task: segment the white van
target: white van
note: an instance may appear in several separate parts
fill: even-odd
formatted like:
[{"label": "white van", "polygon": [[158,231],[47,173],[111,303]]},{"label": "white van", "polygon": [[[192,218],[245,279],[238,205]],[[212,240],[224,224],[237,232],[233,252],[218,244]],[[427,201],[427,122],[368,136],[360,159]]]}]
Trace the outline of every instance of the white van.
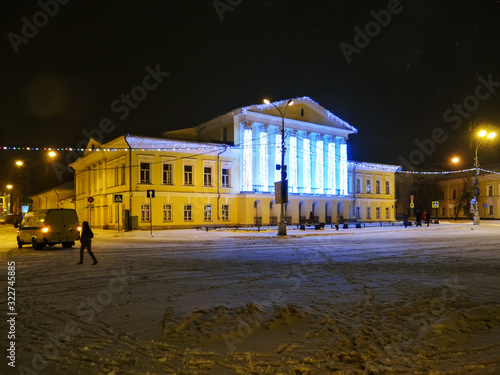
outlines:
[{"label": "white van", "polygon": [[45,210],[38,210],[26,213],[21,223],[18,228],[18,233],[17,240],[19,249],[25,244],[31,244],[33,248],[39,250],[46,246],[52,246],[61,242],[63,248],[71,248],[80,237],[80,228],[77,214],[75,210],[71,209],[47,209]]}]

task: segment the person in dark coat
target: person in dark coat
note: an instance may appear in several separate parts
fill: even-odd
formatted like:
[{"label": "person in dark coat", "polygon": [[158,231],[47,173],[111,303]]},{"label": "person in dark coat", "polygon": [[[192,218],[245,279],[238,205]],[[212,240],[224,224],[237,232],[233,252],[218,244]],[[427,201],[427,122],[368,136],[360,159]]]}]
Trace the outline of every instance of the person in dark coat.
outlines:
[{"label": "person in dark coat", "polygon": [[419,210],[417,210],[416,213],[416,226],[421,226],[421,214]]},{"label": "person in dark coat", "polygon": [[429,227],[431,216],[429,212],[427,211],[425,211],[425,220],[427,227]]},{"label": "person in dark coat", "polygon": [[92,230],[91,230],[88,222],[84,221],[82,224],[82,228],[80,238],[81,245],[80,252],[80,261],[76,264],[83,264],[84,249],[87,248],[87,250],[89,254],[93,261],[93,265],[97,264],[98,262],[93,253],[91,250],[91,244],[92,240],[91,240],[94,236]]}]

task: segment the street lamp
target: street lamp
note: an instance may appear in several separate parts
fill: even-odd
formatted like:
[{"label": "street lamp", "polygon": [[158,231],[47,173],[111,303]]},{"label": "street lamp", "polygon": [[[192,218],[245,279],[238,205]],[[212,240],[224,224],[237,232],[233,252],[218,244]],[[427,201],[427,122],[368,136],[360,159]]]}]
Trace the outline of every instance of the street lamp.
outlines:
[{"label": "street lamp", "polygon": [[487,132],[486,130],[482,130],[477,133],[478,137],[476,142],[474,164],[475,173],[474,186],[474,212],[473,225],[480,225],[480,220],[478,206],[479,189],[478,186],[479,169],[478,154],[478,150],[482,140],[486,138],[491,139],[496,137],[496,132]]},{"label": "street lamp", "polygon": [[278,227],[278,236],[286,236],[287,234],[286,230],[285,213],[285,203],[287,203],[287,194],[286,196],[288,186],[286,178],[285,153],[286,150],[285,145],[285,126],[284,124],[286,111],[289,105],[293,105],[293,99],[288,100],[282,113],[280,108],[273,103],[266,99],[263,100],[265,104],[274,106],[280,114],[282,119],[282,127],[281,131],[282,135],[281,140],[282,145],[281,160],[280,171],[281,169],[281,208],[280,219]]},{"label": "street lamp", "polygon": [[460,160],[458,157],[454,157],[451,159],[452,163],[457,164],[458,164]]}]

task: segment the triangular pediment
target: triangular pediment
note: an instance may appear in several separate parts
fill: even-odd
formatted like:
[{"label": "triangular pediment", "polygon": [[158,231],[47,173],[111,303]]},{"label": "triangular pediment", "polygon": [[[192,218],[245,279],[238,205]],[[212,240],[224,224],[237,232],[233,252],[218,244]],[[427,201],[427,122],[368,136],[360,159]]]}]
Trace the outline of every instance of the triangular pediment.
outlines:
[{"label": "triangular pediment", "polygon": [[[333,127],[336,128],[346,130],[352,133],[357,133],[357,129],[335,115],[320,105],[309,97],[299,97],[301,98],[288,99],[270,103],[271,104],[258,104],[245,107],[241,109],[243,113],[253,112],[276,117],[280,117],[284,112],[285,118],[315,124]],[[287,106],[287,104],[290,100],[294,100],[292,104]]]}]

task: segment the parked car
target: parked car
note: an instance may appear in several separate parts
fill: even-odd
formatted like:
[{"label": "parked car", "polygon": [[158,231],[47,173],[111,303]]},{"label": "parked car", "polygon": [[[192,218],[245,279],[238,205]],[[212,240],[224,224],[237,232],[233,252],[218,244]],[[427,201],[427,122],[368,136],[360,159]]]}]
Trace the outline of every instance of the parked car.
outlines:
[{"label": "parked car", "polygon": [[46,246],[51,246],[61,243],[64,248],[69,248],[75,245],[75,241],[79,240],[81,227],[80,229],[77,213],[72,209],[47,209],[27,212],[18,228],[17,240],[19,249],[25,244],[31,244],[34,249],[39,250]]}]

